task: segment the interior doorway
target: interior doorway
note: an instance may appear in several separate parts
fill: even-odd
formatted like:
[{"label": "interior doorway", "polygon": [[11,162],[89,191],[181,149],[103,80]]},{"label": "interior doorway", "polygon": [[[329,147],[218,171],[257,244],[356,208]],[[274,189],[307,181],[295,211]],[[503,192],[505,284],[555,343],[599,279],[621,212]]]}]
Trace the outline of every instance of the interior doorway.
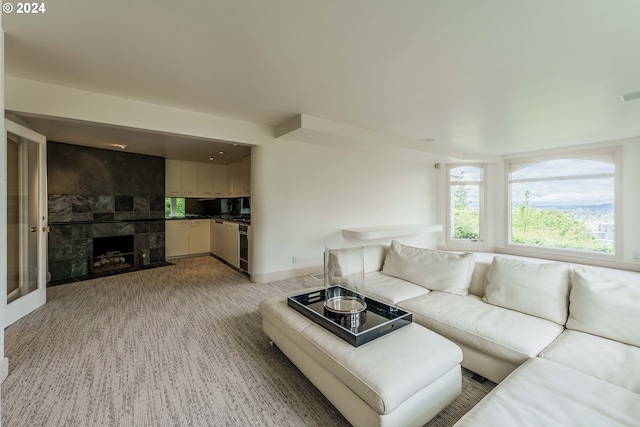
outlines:
[{"label": "interior doorway", "polygon": [[47,256],[47,235],[48,231],[47,220],[46,173],[46,137],[5,119],[5,126],[7,134],[7,259],[7,295],[4,327],[8,326],[42,305],[46,302]]}]

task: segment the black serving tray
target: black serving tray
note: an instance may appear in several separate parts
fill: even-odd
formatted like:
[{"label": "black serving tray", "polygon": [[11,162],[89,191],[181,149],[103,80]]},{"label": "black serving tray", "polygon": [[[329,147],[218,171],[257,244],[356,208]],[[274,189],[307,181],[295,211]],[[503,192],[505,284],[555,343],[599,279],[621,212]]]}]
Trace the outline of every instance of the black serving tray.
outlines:
[{"label": "black serving tray", "polygon": [[[327,290],[323,289],[312,292],[294,296],[288,298],[287,305],[339,337],[357,347],[412,323],[412,313],[370,298],[364,297],[368,308],[362,313],[360,322],[346,322],[350,327],[345,327],[336,320],[325,315],[324,301]],[[337,286],[328,289],[329,295],[355,296],[356,294],[350,290]]]}]

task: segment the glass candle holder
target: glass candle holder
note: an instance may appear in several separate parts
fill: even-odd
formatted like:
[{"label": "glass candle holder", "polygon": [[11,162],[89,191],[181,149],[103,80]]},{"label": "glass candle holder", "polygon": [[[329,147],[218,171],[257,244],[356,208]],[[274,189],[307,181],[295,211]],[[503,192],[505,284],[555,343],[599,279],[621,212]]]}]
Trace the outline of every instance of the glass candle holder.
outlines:
[{"label": "glass candle holder", "polygon": [[326,316],[350,329],[356,329],[364,320],[366,305],[364,294],[364,248],[360,246],[341,246],[329,246],[325,248],[324,271],[325,295],[324,307]]}]

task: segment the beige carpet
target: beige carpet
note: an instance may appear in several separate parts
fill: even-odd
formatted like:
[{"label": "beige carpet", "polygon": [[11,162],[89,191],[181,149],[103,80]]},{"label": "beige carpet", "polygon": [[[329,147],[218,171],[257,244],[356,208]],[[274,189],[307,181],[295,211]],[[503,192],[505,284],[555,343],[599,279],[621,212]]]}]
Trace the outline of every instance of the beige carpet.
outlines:
[{"label": "beige carpet", "polygon": [[[2,386],[2,426],[347,426],[347,422],[278,349],[270,346],[261,328],[257,304],[267,296],[318,285],[317,279],[305,277],[262,285],[251,283],[246,277],[210,256],[180,260],[171,266],[48,288],[47,304],[5,330],[5,354],[9,359],[10,374]],[[465,371],[462,395],[427,426],[450,426],[493,387],[493,383],[480,384],[469,379],[469,372]]]}]

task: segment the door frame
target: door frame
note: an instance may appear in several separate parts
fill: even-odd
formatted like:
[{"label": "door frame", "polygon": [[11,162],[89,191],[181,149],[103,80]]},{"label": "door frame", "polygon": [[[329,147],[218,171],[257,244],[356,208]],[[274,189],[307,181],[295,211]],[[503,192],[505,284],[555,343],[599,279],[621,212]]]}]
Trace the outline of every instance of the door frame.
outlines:
[{"label": "door frame", "polygon": [[37,289],[7,305],[6,288],[3,296],[4,312],[4,327],[8,326],[46,303],[46,286],[48,273],[47,262],[48,221],[47,216],[47,178],[46,137],[9,120],[5,119],[4,124],[5,137],[8,145],[8,134],[10,133],[22,138],[38,143],[38,161],[39,165],[38,184],[38,211],[37,238],[38,251],[37,258]]}]

